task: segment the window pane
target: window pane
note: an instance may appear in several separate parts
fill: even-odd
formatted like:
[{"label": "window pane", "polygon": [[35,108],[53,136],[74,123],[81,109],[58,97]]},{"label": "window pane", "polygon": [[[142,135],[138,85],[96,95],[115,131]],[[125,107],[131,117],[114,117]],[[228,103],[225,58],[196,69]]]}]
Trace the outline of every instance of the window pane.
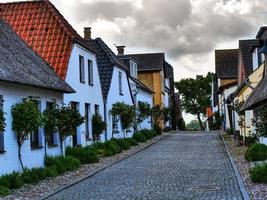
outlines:
[{"label": "window pane", "polygon": [[[39,133],[39,127],[37,130],[30,134],[31,149],[32,148],[36,148],[41,146],[41,139],[42,139],[41,135],[38,135],[42,133]],[[36,102],[38,106],[39,110],[41,110],[41,102],[40,100],[36,100]]]},{"label": "window pane", "polygon": [[79,56],[79,62],[80,76],[80,82],[85,83],[85,77],[84,62],[84,57],[83,56]]}]

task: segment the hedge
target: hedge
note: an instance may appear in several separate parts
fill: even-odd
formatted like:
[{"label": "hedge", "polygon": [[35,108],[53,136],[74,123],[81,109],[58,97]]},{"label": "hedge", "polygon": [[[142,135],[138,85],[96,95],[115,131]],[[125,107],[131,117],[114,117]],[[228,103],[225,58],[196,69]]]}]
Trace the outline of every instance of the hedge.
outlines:
[{"label": "hedge", "polygon": [[267,160],[267,145],[261,144],[254,144],[250,146],[245,153],[245,159],[248,161],[260,161]]},{"label": "hedge", "polygon": [[267,163],[260,165],[258,165],[250,170],[249,173],[250,173],[250,177],[252,181],[252,182],[259,183],[267,183]]}]

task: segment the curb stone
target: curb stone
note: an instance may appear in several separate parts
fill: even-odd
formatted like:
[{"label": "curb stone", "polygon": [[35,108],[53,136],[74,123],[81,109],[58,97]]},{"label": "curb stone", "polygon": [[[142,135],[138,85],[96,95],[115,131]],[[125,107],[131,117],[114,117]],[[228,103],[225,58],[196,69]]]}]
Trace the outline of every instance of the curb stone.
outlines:
[{"label": "curb stone", "polygon": [[238,183],[239,188],[241,192],[242,196],[244,200],[251,200],[251,199],[248,192],[247,188],[244,183],[242,178],[236,165],[233,158],[230,153],[229,149],[225,141],[225,140],[222,135],[221,131],[219,131],[219,134],[222,141],[226,150],[227,154],[233,169]]},{"label": "curb stone", "polygon": [[173,131],[171,131],[169,132],[158,139],[138,150],[116,161],[111,163],[106,166],[100,168],[96,171],[93,173],[86,176],[71,183],[65,186],[59,188],[55,190],[50,193],[39,198],[41,200],[45,200],[66,189],[87,179],[94,176],[95,175],[109,167],[110,167],[116,164],[117,163],[122,161],[140,152],[156,143],[173,133]]}]

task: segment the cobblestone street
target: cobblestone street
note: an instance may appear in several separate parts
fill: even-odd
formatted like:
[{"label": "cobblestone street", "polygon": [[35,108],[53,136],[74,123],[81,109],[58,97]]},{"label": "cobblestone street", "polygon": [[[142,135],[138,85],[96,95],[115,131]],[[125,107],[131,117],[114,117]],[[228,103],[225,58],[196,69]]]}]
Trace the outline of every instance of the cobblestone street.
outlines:
[{"label": "cobblestone street", "polygon": [[62,200],[87,199],[93,200],[146,199],[154,200],[159,199],[194,199],[198,200],[203,199],[216,199],[220,200],[227,199],[242,199],[242,198],[235,175],[225,150],[218,133],[177,133],[168,136],[153,145],[138,153],[114,165],[83,181],[60,192],[49,198],[52,200],[58,199]]}]

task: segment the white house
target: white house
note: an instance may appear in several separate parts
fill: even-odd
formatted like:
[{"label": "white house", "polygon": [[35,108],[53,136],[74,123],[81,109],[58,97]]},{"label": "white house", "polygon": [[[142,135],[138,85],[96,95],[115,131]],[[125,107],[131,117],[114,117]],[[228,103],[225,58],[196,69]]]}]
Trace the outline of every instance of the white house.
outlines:
[{"label": "white house", "polygon": [[[130,88],[130,86],[127,74],[127,67],[112,51],[104,42],[101,38],[91,39],[91,34],[85,34],[85,38],[87,41],[87,43],[95,52],[96,50],[98,67],[101,83],[102,92],[104,103],[104,118],[107,124],[106,132],[101,137],[102,140],[109,140],[112,136],[116,138],[120,138],[124,137],[124,131],[119,123],[113,123],[114,119],[110,113],[113,105],[118,102],[123,102],[129,105],[133,105],[133,97]],[[133,133],[133,129],[130,129],[126,136],[131,137]]]},{"label": "white house", "polygon": [[65,81],[75,89],[76,93],[70,94],[64,94],[64,103],[68,104],[70,103],[77,108],[80,112],[82,116],[86,116],[85,122],[77,129],[77,136],[72,136],[67,139],[67,144],[74,146],[80,145],[85,146],[91,144],[93,136],[92,129],[92,116],[97,113],[103,117],[104,112],[103,105],[103,101],[97,63],[96,58],[96,54],[76,43],[74,43],[70,57]]},{"label": "white house", "polygon": [[[23,39],[45,60],[51,65],[55,72],[73,88],[77,92],[73,94],[64,94],[64,103],[67,104],[71,103],[71,105],[77,108],[82,116],[86,116],[86,120],[81,126],[77,128],[77,135],[66,139],[66,145],[75,146],[80,145],[84,146],[92,143],[92,115],[98,112],[103,118],[104,114],[104,107],[98,70],[95,52],[88,46],[84,40],[71,26],[50,1],[27,1],[25,2],[16,2],[0,4],[1,11],[1,16],[7,21],[18,34]],[[14,19],[9,17],[10,15],[19,16]],[[84,30],[88,33],[91,30]],[[26,20],[28,23],[24,23]]]},{"label": "white house", "polygon": [[[0,103],[0,109],[4,111],[6,120],[6,127],[4,132],[0,134],[0,175],[1,175],[15,171],[21,171],[21,169],[18,158],[18,147],[15,133],[12,129],[12,120],[11,109],[14,104],[21,103],[26,98],[30,96],[35,96],[38,100],[40,111],[44,111],[54,99],[55,99],[59,105],[63,100],[63,93],[71,93],[75,92],[71,87],[60,78],[57,75],[45,61],[40,57],[23,41],[20,38],[7,23],[0,19]],[[40,167],[44,165],[44,160],[45,150],[44,145],[47,145],[47,155],[60,155],[61,153],[59,142],[59,136],[57,132],[51,137],[48,144],[45,144],[44,130],[41,128],[30,135],[28,140],[26,140],[22,147],[22,157],[25,167],[29,168],[36,167]]]},{"label": "white house", "polygon": [[[118,57],[122,60],[127,67],[128,77],[130,84],[131,91],[132,93],[135,106],[137,107],[139,102],[144,102],[149,104],[152,109],[153,105],[153,94],[154,92],[139,80],[138,79],[138,70],[139,60],[133,56],[129,55],[124,55],[124,46],[117,46],[118,53]],[[149,118],[145,119],[137,128],[138,130],[143,129],[151,129],[152,127],[152,120],[150,116]]]}]

